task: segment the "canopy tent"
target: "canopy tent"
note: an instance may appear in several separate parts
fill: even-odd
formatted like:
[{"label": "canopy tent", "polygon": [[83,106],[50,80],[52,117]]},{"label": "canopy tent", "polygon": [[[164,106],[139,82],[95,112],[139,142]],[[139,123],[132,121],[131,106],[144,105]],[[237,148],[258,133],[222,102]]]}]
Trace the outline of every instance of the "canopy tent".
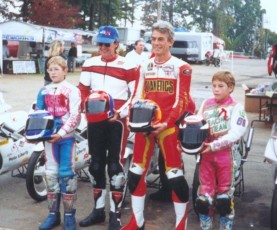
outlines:
[{"label": "canopy tent", "polygon": [[50,43],[56,39],[60,39],[66,41],[75,42],[80,44],[80,40],[82,36],[92,36],[95,34],[89,31],[85,31],[78,29],[67,29],[51,27],[37,25],[20,21],[8,21],[6,22],[0,23],[0,30],[2,30],[2,38],[5,40],[20,41],[39,42],[44,43],[42,42]]},{"label": "canopy tent", "polygon": [[0,30],[2,30],[2,37],[4,40],[19,41],[39,42],[42,42],[43,38],[43,28],[35,25],[17,21],[7,21],[9,22],[4,22],[0,24]]},{"label": "canopy tent", "polygon": [[[20,21],[15,21],[13,20],[1,23],[0,24],[0,31],[2,31],[1,39],[10,41],[8,45],[11,52],[13,50],[12,58],[4,60],[2,66],[5,73],[24,73],[15,70],[15,64],[20,62],[22,67],[24,61],[32,63],[38,63],[35,67],[36,72],[39,67],[39,71],[42,72],[44,66],[43,61],[47,54],[48,50],[47,48],[49,43],[50,43],[54,40],[59,39],[64,41],[68,44],[74,41],[77,45],[78,53],[82,53],[82,47],[86,44],[90,45],[92,41],[92,37],[96,34],[90,31],[86,31],[79,29],[67,29],[44,26],[37,25]],[[0,68],[1,66],[1,58],[0,60]],[[27,73],[33,73],[32,71]]]}]

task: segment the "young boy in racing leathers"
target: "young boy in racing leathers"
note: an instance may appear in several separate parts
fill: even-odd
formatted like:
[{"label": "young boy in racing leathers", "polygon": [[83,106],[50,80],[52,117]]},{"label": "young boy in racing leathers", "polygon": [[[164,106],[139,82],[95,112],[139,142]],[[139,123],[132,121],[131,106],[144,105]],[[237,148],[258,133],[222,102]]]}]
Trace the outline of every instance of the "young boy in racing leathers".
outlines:
[{"label": "young boy in racing leathers", "polygon": [[75,142],[74,133],[80,122],[81,116],[81,110],[80,105],[81,101],[80,92],[77,87],[74,86],[65,80],[65,76],[67,72],[67,65],[65,60],[59,56],[54,56],[48,62],[48,70],[52,82],[41,89],[37,98],[37,109],[42,110],[47,110],[54,118],[56,124],[60,124],[58,132],[52,135],[50,140],[45,142],[45,163],[46,183],[49,214],[43,223],[39,227],[40,230],[46,230],[51,229],[60,224],[60,213],[59,208],[61,199],[63,200],[64,210],[64,230],[75,230],[76,226],[75,213],[76,209],[75,205],[76,201],[77,180],[74,169],[75,161]]},{"label": "young boy in racing leathers", "polygon": [[234,170],[232,150],[233,145],[243,136],[247,128],[248,122],[243,106],[235,101],[230,95],[233,91],[235,86],[235,80],[232,74],[227,71],[219,71],[212,77],[212,89],[214,97],[206,100],[202,104],[199,110],[198,114],[202,116],[208,123],[210,127],[210,136],[209,143],[205,143],[206,148],[201,153],[199,177],[200,181],[200,186],[198,190],[198,197],[196,200],[196,207],[198,211],[201,227],[204,230],[212,229],[213,210],[212,208],[214,204],[220,215],[220,229],[231,230],[232,228],[234,216],[234,203],[233,199],[234,193]]}]

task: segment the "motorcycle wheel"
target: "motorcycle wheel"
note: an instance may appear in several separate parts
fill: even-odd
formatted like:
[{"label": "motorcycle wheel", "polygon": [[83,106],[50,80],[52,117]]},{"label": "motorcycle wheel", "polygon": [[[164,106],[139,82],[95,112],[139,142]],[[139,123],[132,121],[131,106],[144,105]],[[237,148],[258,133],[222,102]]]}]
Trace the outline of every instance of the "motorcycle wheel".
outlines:
[{"label": "motorcycle wheel", "polygon": [[197,216],[199,215],[197,210],[196,207],[196,201],[198,188],[200,184],[199,177],[199,162],[197,162],[195,168],[193,180],[192,189],[192,199],[194,212],[195,212]]},{"label": "motorcycle wheel", "polygon": [[273,194],[271,206],[271,230],[273,230],[277,229],[277,217],[276,219],[277,213],[277,186],[276,184],[273,192]]},{"label": "motorcycle wheel", "polygon": [[215,67],[219,67],[220,65],[220,59],[216,58],[214,61],[214,65]]},{"label": "motorcycle wheel", "polygon": [[210,64],[210,60],[206,59],[205,62],[206,66],[209,66]]},{"label": "motorcycle wheel", "polygon": [[28,162],[26,177],[26,185],[28,193],[31,197],[32,198],[37,201],[43,201],[47,199],[47,195],[46,184],[43,176],[38,173],[43,170],[44,170],[42,166],[44,166],[45,162],[44,155],[44,151],[40,151],[42,152],[33,152]]}]

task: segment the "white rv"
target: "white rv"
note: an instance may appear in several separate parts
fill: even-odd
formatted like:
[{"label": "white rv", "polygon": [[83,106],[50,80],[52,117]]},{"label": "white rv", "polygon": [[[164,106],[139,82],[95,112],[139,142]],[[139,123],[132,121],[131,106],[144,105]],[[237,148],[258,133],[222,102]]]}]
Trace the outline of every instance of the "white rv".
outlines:
[{"label": "white rv", "polygon": [[[205,59],[205,55],[207,51],[212,51],[213,49],[213,35],[212,33],[200,32],[175,32],[175,34],[174,38],[175,42],[171,50],[172,55],[173,55],[187,61],[192,62],[203,62]],[[145,32],[144,37],[145,41],[151,43],[151,32]]]},{"label": "white rv", "polygon": [[140,29],[134,28],[121,27],[117,27],[117,28],[119,35],[119,40],[122,44],[127,46],[133,44],[141,37],[141,33]]}]

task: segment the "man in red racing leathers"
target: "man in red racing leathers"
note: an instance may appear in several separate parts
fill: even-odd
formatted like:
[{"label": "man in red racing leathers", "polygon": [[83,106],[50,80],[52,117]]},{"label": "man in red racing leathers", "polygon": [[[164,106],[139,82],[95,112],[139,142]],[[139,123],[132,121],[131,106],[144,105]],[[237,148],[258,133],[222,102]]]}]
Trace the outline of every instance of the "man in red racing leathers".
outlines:
[{"label": "man in red racing leathers", "polygon": [[150,159],[156,142],[157,142],[165,160],[166,173],[172,190],[172,199],[174,203],[176,218],[175,229],[186,229],[188,209],[189,191],[188,185],[183,173],[181,155],[177,148],[177,140],[178,128],[175,123],[182,113],[187,109],[190,99],[191,68],[189,64],[170,55],[170,49],[174,42],[174,35],[173,28],[170,23],[163,21],[159,21],[153,25],[151,38],[152,42],[152,50],[154,57],[146,61],[142,66],[137,91],[136,97],[133,102],[142,97],[143,98],[152,100],[158,104],[162,113],[162,117],[161,122],[153,126],[155,130],[149,133],[136,133],[135,139],[134,150],[133,163],[130,167],[128,177],[128,183],[131,194],[132,206],[132,215],[128,224],[121,229],[127,230],[144,229],[144,218],[143,214],[146,190],[145,177],[149,164]]}]

